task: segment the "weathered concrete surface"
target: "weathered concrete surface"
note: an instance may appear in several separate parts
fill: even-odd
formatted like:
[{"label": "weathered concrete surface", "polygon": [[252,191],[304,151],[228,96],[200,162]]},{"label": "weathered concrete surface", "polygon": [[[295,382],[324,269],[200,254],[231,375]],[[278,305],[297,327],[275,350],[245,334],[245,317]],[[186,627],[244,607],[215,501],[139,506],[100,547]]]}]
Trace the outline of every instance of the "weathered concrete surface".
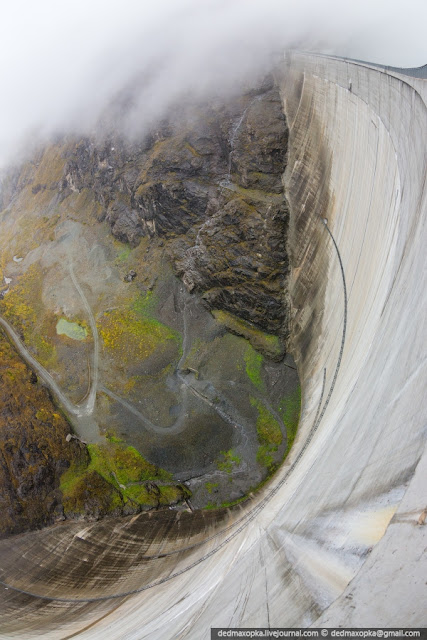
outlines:
[{"label": "weathered concrete surface", "polygon": [[[127,520],[59,526],[0,543],[1,578],[9,588],[1,587],[1,638],[114,638],[138,640],[145,638],[210,638],[210,626],[258,626],[363,625],[425,626],[426,525],[417,524],[427,503],[425,435],[426,335],[426,153],[427,117],[423,80],[393,76],[365,65],[295,53],[285,59],[283,84],[290,129],[290,158],[285,180],[292,211],[293,282],[292,291],[294,352],[303,386],[303,412],[299,434],[289,461],[259,496],[239,509],[219,514],[217,521],[209,515],[156,518],[138,516]],[[345,318],[343,278],[339,258],[343,266],[347,296],[347,313]],[[140,593],[111,597],[143,589]]]}]

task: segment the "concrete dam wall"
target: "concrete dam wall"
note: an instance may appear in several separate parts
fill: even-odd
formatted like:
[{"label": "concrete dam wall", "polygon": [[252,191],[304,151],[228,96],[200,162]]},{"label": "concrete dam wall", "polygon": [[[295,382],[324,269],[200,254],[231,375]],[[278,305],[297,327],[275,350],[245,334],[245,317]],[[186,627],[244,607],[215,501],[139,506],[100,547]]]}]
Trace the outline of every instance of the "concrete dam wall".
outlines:
[{"label": "concrete dam wall", "polygon": [[145,638],[210,638],[210,627],[305,626],[425,626],[426,526],[426,415],[424,398],[426,383],[426,209],[427,121],[425,80],[367,65],[331,58],[296,53],[287,55],[283,64],[283,97],[290,130],[289,162],[284,180],[291,211],[292,284],[291,288],[293,351],[303,388],[302,413],[298,435],[289,458],[267,486],[249,502],[233,509],[195,514],[167,512],[92,523],[67,523],[0,542],[0,638],[115,638],[138,640]]}]

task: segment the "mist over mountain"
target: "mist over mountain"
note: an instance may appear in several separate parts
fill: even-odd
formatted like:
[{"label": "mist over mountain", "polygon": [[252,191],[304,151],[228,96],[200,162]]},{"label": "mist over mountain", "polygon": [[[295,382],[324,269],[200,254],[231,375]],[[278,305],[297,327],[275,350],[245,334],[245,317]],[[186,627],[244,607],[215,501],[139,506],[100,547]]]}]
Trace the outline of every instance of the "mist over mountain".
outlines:
[{"label": "mist over mountain", "polygon": [[0,164],[4,163],[29,147],[57,133],[89,134],[107,106],[124,89],[133,88],[132,108],[126,112],[125,134],[138,137],[183,97],[197,99],[233,91],[237,82],[263,72],[270,65],[272,55],[278,55],[285,47],[295,47],[354,57],[399,66],[417,66],[426,63],[427,47],[423,34],[427,9],[423,0],[410,0],[406,2],[362,1],[343,4],[335,0],[325,2],[284,0],[243,0],[197,2],[193,0],[147,2],[129,0],[119,3],[95,0],[88,4],[80,0],[68,5],[42,0],[37,3],[17,2],[2,8],[0,71],[2,98],[0,102]]}]

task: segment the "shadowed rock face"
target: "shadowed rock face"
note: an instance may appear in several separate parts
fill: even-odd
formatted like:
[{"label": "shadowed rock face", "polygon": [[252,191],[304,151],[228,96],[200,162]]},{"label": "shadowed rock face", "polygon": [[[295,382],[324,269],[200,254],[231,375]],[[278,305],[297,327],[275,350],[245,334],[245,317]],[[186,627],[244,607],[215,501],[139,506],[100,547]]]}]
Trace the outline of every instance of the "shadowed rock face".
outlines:
[{"label": "shadowed rock face", "polygon": [[288,267],[286,248],[288,213],[286,205],[277,198],[264,202],[252,194],[235,197],[226,192],[221,198],[221,203],[200,230],[195,245],[184,252],[184,256],[176,260],[177,269],[188,289],[200,291],[203,299],[210,308],[223,309],[255,324],[266,331],[287,336],[288,309],[285,300],[285,284]]},{"label": "shadowed rock face", "polygon": [[171,238],[184,235],[193,229],[199,229],[196,239],[187,237],[174,245],[172,251],[176,270],[189,290],[200,292],[209,308],[222,308],[252,322],[264,330],[287,335],[288,310],[284,293],[288,267],[286,248],[288,213],[281,182],[287,149],[287,129],[278,90],[269,76],[260,86],[230,101],[181,107],[170,122],[165,122],[140,145],[131,145],[111,134],[103,144],[89,139],[80,141],[68,160],[64,172],[62,198],[72,190],[92,189],[102,207],[97,218],[107,220],[115,237],[136,247],[143,236]]}]

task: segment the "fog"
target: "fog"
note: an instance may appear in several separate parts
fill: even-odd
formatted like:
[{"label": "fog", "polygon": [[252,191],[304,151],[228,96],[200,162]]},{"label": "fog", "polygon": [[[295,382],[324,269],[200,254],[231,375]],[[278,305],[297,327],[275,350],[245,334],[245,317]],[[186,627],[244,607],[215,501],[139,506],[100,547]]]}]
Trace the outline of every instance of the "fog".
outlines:
[{"label": "fog", "polygon": [[29,145],[57,133],[89,133],[108,104],[125,88],[135,87],[132,107],[126,115],[126,131],[138,136],[157,118],[162,116],[175,101],[183,97],[191,100],[232,90],[239,81],[267,68],[271,60],[286,48],[300,48],[352,57],[397,66],[418,66],[427,63],[427,3],[423,0],[223,0],[89,0],[74,0],[68,3],[51,0],[3,0],[0,16],[0,166]]}]

